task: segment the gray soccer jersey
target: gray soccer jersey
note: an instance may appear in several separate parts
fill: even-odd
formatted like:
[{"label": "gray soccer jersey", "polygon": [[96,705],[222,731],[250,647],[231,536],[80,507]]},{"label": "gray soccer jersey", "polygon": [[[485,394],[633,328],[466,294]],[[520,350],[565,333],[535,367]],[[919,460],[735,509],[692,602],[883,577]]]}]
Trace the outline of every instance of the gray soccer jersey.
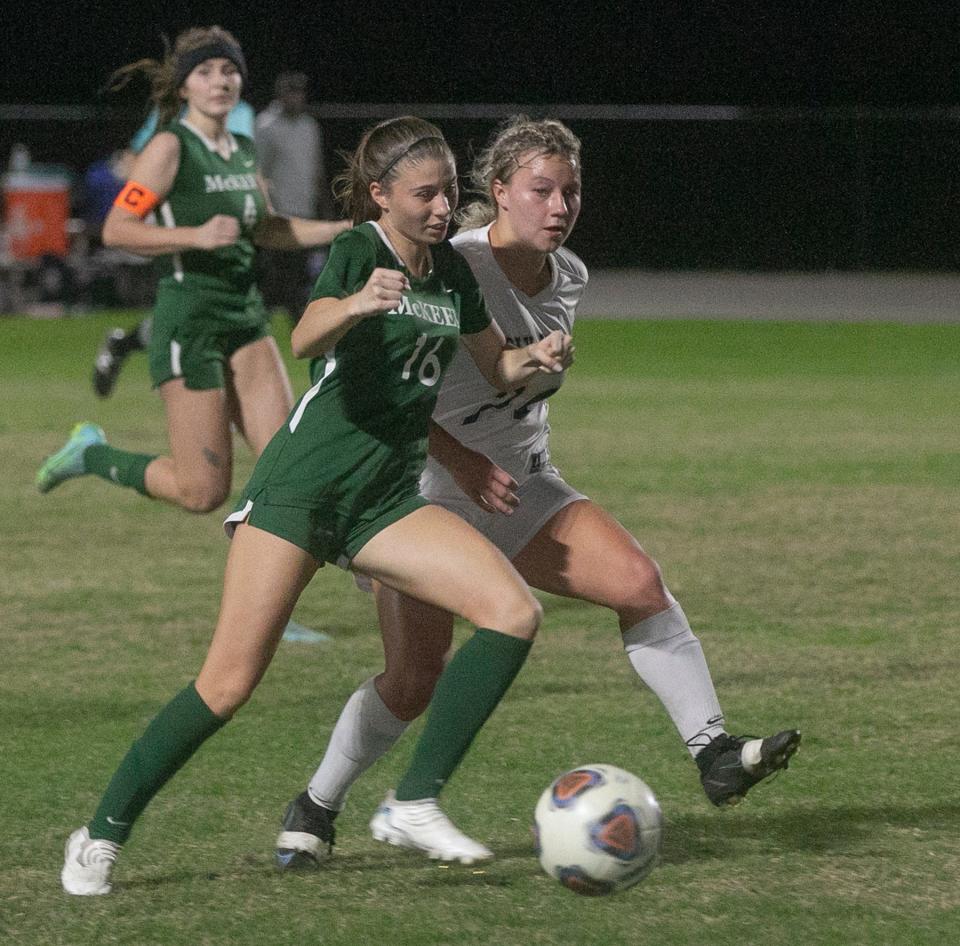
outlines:
[{"label": "gray soccer jersey", "polygon": [[[561,386],[564,374],[537,373],[523,388],[502,394],[483,378],[468,351],[460,344],[444,379],[432,418],[460,442],[488,456],[520,482],[549,464],[547,398]],[[563,247],[548,256],[553,278],[538,295],[530,298],[513,286],[495,261],[489,242],[488,226],[461,232],[450,242],[466,258],[482,290],[489,313],[504,332],[509,346],[522,347],[558,329],[571,333],[576,309],[587,282],[587,269],[576,255]]]}]

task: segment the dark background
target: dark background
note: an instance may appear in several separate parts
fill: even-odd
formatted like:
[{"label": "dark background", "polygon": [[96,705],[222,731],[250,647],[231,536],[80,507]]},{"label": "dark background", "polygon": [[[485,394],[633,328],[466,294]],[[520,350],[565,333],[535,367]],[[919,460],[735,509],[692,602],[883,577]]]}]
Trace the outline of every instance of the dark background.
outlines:
[{"label": "dark background", "polygon": [[[122,145],[144,115],[145,87],[105,96],[100,89],[111,69],[135,59],[161,53],[160,34],[214,21],[234,31],[244,48],[252,77],[245,96],[259,108],[269,101],[274,75],[287,68],[308,73],[314,103],[405,103],[431,118],[429,104],[506,103],[563,117],[563,105],[736,106],[722,118],[677,110],[655,120],[567,118],[584,142],[584,211],[571,243],[591,264],[669,268],[795,269],[868,268],[951,269],[956,267],[956,172],[960,118],[960,15],[955,4],[697,2],[671,3],[584,3],[308,4],[184,3],[173,0],[157,11],[110,3],[21,3],[0,63],[0,103],[83,106],[40,122],[7,107],[0,128],[0,161],[14,140],[26,140],[38,160],[60,161],[78,168]],[[461,158],[491,132],[496,120],[445,116],[438,119]],[[370,117],[324,119],[330,161],[336,169],[335,149],[350,149]]]},{"label": "dark background", "polygon": [[955,3],[770,2],[691,0],[670,3],[616,2],[466,2],[395,4],[353,2],[277,3],[188,3],[176,0],[155,4],[31,1],[6,4],[0,102],[91,102],[110,70],[133,59],[159,53],[159,33],[174,35],[186,26],[218,23],[235,32],[250,62],[253,99],[268,97],[272,78],[282,68],[298,68],[313,76],[315,96],[330,101],[680,103],[760,105],[938,105],[958,103],[960,16]]}]

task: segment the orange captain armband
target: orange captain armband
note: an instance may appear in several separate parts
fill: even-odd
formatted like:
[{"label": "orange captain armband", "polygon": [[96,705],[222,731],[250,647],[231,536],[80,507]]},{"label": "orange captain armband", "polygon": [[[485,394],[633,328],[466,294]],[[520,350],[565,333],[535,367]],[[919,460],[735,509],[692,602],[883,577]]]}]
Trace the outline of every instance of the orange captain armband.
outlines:
[{"label": "orange captain armband", "polygon": [[130,179],[114,200],[114,206],[119,207],[133,214],[142,219],[155,207],[159,204],[160,200],[159,196],[149,188]]}]

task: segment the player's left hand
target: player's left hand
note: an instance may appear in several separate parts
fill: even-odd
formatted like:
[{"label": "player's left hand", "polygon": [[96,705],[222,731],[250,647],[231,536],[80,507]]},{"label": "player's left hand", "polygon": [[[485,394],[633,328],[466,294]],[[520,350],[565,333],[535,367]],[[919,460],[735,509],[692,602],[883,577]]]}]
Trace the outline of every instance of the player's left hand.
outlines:
[{"label": "player's left hand", "polygon": [[487,513],[495,512],[510,515],[520,503],[515,491],[518,485],[512,476],[483,454],[464,448],[461,456],[454,466],[448,468],[459,488]]}]

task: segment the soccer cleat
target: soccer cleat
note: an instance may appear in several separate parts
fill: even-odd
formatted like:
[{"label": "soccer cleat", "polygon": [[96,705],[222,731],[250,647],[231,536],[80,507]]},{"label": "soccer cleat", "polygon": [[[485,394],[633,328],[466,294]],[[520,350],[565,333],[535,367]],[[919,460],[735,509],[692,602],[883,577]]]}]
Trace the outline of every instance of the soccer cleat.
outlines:
[{"label": "soccer cleat", "polygon": [[370,826],[374,839],[398,846],[424,851],[430,858],[443,861],[456,861],[467,865],[492,858],[493,852],[460,832],[440,809],[436,799],[432,798],[409,801],[397,801],[391,790],[372,818]]},{"label": "soccer cleat", "polygon": [[110,877],[113,866],[121,846],[106,839],[90,839],[88,827],[82,827],[71,834],[66,844],[64,865],[61,872],[61,880],[63,888],[69,894],[80,896],[89,896],[109,894],[112,888]]},{"label": "soccer cleat", "polygon": [[725,733],[713,739],[695,758],[701,774],[701,783],[709,800],[717,806],[738,804],[752,787],[775,772],[787,768],[789,760],[797,750],[802,734],[797,730],[786,730],[764,739],[745,736],[731,736]]},{"label": "soccer cleat", "polygon": [[290,642],[296,642],[316,644],[329,642],[333,639],[327,634],[323,632],[314,630],[290,619],[285,627],[282,640]]},{"label": "soccer cleat", "polygon": [[113,390],[115,383],[123,364],[131,350],[130,346],[126,344],[127,336],[125,331],[120,328],[114,328],[107,333],[97,353],[95,359],[92,382],[95,393],[101,398],[108,398]]},{"label": "soccer cleat", "polygon": [[291,870],[312,869],[317,868],[324,845],[328,856],[332,853],[335,842],[334,821],[338,813],[316,804],[305,790],[288,805],[282,824],[283,829],[277,838],[275,854],[276,865],[279,870]]},{"label": "soccer cleat", "polygon": [[55,453],[45,459],[36,476],[37,489],[42,493],[48,492],[65,480],[83,475],[87,472],[83,460],[84,451],[90,446],[106,444],[106,438],[103,430],[97,425],[87,422],[75,424],[65,445]]}]

